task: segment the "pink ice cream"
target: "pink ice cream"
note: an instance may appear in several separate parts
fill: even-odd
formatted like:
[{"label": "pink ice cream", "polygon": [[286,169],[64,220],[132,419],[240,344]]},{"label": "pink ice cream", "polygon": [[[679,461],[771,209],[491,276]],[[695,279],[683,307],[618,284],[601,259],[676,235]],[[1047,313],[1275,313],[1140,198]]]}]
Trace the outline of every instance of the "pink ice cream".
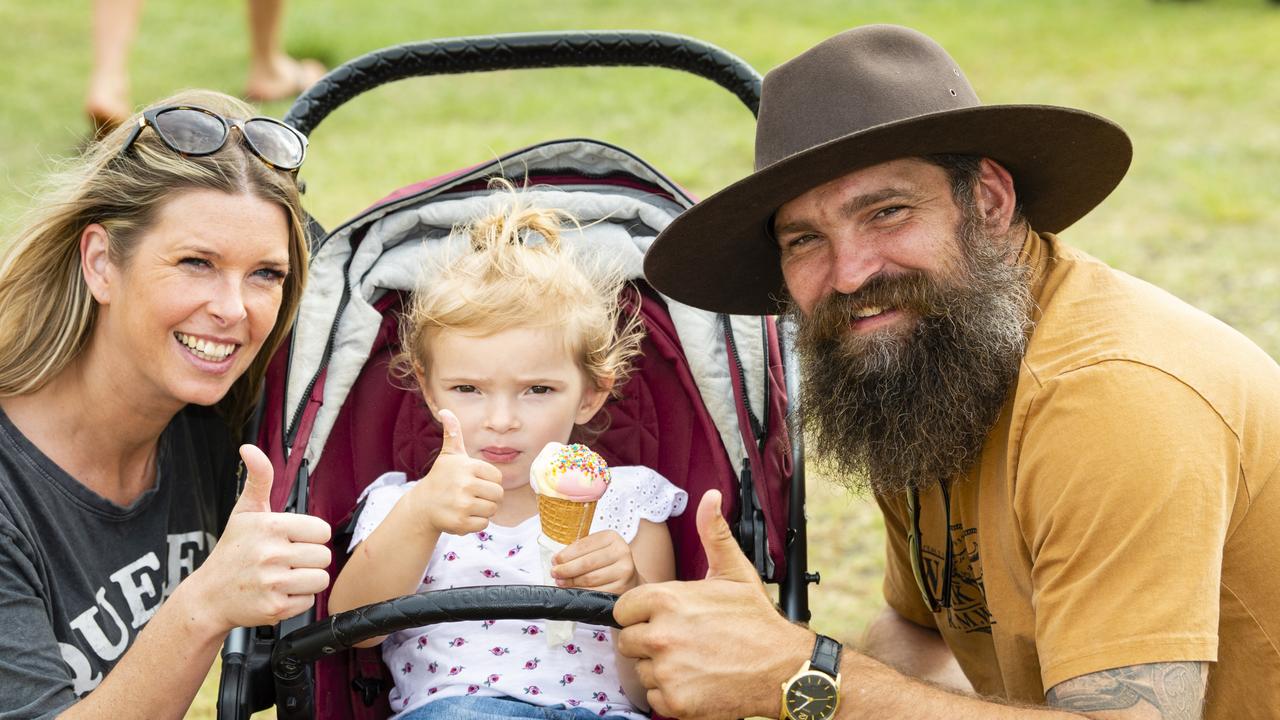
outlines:
[{"label": "pink ice cream", "polygon": [[597,501],[605,492],[610,481],[608,465],[601,456],[582,444],[565,445],[557,442],[551,442],[546,445],[531,464],[530,483],[536,494],[584,503]]}]

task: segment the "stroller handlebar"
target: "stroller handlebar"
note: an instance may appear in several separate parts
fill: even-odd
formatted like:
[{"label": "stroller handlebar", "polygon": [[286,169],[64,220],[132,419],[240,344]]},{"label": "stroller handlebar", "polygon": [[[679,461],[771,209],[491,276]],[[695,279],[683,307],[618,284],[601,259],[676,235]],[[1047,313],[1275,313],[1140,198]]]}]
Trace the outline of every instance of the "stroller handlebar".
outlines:
[{"label": "stroller handlebar", "polygon": [[326,116],[350,99],[381,85],[412,77],[518,69],[622,66],[671,68],[707,78],[735,94],[754,114],[758,112],[761,77],[746,61],[714,45],[684,35],[647,31],[563,31],[462,37],[403,44],[374,51],[338,66],[295,100],[284,120],[306,135],[313,131]]},{"label": "stroller handlebar", "polygon": [[575,621],[618,628],[611,611],[618,596],[603,592],[532,585],[510,585],[457,588],[410,595],[340,613],[292,632],[277,641],[272,652],[271,667],[277,681],[287,684],[298,679],[307,663],[348,648],[366,639],[414,627],[461,620],[506,619],[537,619]]}]

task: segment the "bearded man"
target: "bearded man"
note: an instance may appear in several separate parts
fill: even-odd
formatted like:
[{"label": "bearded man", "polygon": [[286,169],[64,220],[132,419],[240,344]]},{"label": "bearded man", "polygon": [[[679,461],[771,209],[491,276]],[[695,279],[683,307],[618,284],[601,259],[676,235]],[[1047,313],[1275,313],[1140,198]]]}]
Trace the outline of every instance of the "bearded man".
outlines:
[{"label": "bearded man", "polygon": [[621,652],[634,658],[655,710],[683,718],[776,715],[786,718],[1263,718],[1280,708],[1280,367],[1245,337],[1173,297],[1069,247],[1055,235],[1105,199],[1127,170],[1132,150],[1122,129],[1090,113],[1056,106],[982,106],[955,62],[933,40],[907,28],[868,25],[832,38],[771,72],[763,82],[755,173],[694,207],[659,235],[646,260],[646,275],[658,289],[685,303],[728,313],[786,313],[795,319],[803,380],[798,405],[810,452],[854,486],[868,486],[884,514],[887,539],[884,610],[857,649],[788,622],[776,612],[719,514],[719,494],[709,492],[699,505],[698,523],[711,568],[705,581],[648,585],[625,594],[615,607]]}]

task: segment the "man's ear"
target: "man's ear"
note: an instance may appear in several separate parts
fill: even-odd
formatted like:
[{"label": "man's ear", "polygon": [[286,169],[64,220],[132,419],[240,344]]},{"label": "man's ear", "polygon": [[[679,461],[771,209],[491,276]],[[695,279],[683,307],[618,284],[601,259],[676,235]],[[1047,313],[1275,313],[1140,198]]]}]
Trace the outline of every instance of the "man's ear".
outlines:
[{"label": "man's ear", "polygon": [[975,199],[979,216],[989,231],[997,235],[1002,235],[1008,231],[1013,221],[1014,210],[1016,206],[1016,195],[1012,176],[1004,166],[989,158],[983,158],[980,163],[978,181],[975,191]]},{"label": "man's ear", "polygon": [[587,388],[584,392],[575,420],[575,424],[580,425],[584,424],[591,420],[607,400],[615,382],[613,378],[603,380],[587,377]]},{"label": "man's ear", "polygon": [[110,239],[107,230],[101,224],[93,223],[84,228],[80,237],[80,263],[82,276],[95,300],[101,305],[108,305],[110,301],[113,274],[109,255]]}]

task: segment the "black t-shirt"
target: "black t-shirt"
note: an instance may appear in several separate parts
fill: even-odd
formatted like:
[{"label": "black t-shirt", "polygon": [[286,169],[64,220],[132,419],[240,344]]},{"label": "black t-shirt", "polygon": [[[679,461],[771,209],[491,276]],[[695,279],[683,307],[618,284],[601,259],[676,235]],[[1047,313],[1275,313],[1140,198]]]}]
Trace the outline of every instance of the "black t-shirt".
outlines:
[{"label": "black t-shirt", "polygon": [[222,529],[234,502],[237,461],[228,428],[211,409],[191,406],[178,414],[164,431],[159,442],[157,483],[128,507],[120,507],[84,487],[41,452],[0,412],[0,720],[54,716],[98,685],[132,643],[142,627],[177,584],[204,561]]}]

